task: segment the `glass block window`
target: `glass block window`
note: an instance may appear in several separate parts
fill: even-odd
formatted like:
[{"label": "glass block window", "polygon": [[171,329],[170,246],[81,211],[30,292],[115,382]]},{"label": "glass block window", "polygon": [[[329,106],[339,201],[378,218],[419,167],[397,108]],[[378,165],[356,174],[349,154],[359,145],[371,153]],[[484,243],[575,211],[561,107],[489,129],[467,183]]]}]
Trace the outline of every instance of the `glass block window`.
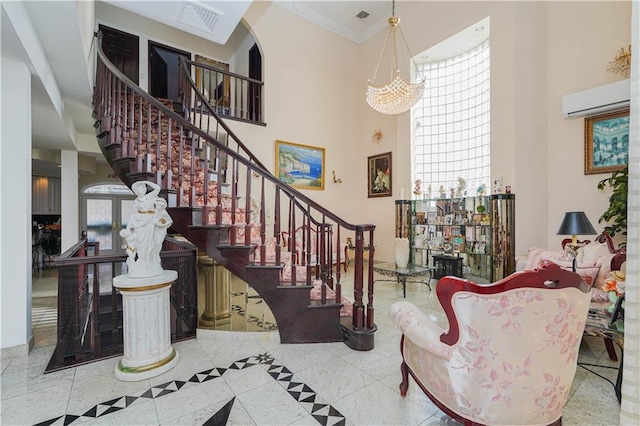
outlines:
[{"label": "glass block window", "polygon": [[458,189],[460,177],[465,180],[467,195],[475,195],[477,188],[483,184],[489,189],[490,177],[490,48],[488,39],[476,47],[460,55],[436,62],[417,64],[421,75],[426,77],[427,83],[422,100],[413,107],[411,112],[412,132],[412,168],[414,179],[422,180],[422,191],[426,192],[431,186],[431,197],[438,198],[441,187],[449,197],[451,188]]}]

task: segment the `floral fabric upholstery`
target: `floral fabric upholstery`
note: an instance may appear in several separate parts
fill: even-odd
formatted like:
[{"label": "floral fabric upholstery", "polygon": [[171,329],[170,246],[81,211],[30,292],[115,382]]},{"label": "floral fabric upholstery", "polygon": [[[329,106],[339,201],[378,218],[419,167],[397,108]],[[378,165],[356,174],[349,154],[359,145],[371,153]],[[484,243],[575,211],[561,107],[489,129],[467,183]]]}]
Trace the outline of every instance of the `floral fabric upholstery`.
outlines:
[{"label": "floral fabric upholstery", "polygon": [[426,390],[454,413],[478,423],[496,425],[549,424],[560,418],[575,374],[577,358],[590,300],[589,294],[574,288],[555,290],[524,288],[496,294],[485,295],[461,291],[453,295],[453,307],[459,326],[460,335],[457,343],[449,347],[440,341],[441,328],[408,302],[398,302],[391,307],[391,316],[405,336],[403,350],[404,360]]},{"label": "floral fabric upholstery", "polygon": [[[590,251],[578,250],[577,261],[577,271],[583,278],[587,284],[592,285],[596,288],[602,288],[611,271],[611,261],[615,255],[609,252],[605,245],[597,243],[599,248]],[[566,251],[551,251],[536,247],[533,247],[528,250],[527,258],[518,260],[516,267],[516,271],[536,269],[542,261],[548,260],[557,264],[568,270],[572,270],[572,258]],[[602,246],[608,251],[604,255]],[[589,244],[591,247],[594,243]]]}]

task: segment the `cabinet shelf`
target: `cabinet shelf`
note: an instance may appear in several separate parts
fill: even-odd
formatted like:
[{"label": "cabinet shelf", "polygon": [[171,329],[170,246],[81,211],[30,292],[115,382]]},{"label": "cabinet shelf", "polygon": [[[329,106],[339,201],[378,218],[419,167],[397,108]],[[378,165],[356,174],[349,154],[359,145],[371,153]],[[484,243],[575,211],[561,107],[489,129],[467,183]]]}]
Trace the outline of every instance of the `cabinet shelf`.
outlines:
[{"label": "cabinet shelf", "polygon": [[462,258],[463,272],[476,280],[490,282],[497,281],[515,271],[515,258],[513,251],[515,244],[514,216],[515,212],[515,194],[499,194],[490,196],[412,200],[396,200],[396,237],[409,238],[411,250],[410,263],[435,268],[433,257],[442,255]]}]

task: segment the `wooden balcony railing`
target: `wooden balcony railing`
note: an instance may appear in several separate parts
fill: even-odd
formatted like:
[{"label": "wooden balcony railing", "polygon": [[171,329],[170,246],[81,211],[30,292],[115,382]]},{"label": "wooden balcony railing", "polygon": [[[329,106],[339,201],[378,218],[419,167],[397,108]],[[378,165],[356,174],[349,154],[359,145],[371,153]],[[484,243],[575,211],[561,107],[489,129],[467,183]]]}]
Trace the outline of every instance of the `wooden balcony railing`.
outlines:
[{"label": "wooden balcony railing", "polygon": [[[99,255],[99,244],[88,242],[87,238],[83,238],[54,261],[58,270],[58,299],[57,346],[45,372],[55,371],[77,365],[123,354],[122,324],[122,297],[112,285],[113,277],[122,274],[126,264],[126,255]],[[171,237],[166,237],[161,255],[163,269],[178,271],[178,280],[171,286],[170,298],[171,320],[171,340],[178,341],[195,337],[197,322],[197,275],[196,248],[188,242]]]}]

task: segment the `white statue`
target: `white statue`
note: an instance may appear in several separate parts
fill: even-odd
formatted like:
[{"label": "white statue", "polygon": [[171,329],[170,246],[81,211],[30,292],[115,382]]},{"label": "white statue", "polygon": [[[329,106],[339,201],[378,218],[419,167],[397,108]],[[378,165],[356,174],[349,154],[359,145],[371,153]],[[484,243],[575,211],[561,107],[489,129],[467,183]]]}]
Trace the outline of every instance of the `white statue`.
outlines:
[{"label": "white statue", "polygon": [[[168,229],[172,225],[172,220],[166,211],[167,203],[163,198],[159,197],[160,187],[155,183],[148,181],[139,181],[132,184],[132,190],[137,197],[133,204],[133,209],[126,228],[120,231],[120,235],[124,240],[128,257],[127,261],[129,278],[142,278],[155,276],[163,273],[160,258],[160,251]],[[147,193],[147,186],[151,187],[151,191]]]}]

